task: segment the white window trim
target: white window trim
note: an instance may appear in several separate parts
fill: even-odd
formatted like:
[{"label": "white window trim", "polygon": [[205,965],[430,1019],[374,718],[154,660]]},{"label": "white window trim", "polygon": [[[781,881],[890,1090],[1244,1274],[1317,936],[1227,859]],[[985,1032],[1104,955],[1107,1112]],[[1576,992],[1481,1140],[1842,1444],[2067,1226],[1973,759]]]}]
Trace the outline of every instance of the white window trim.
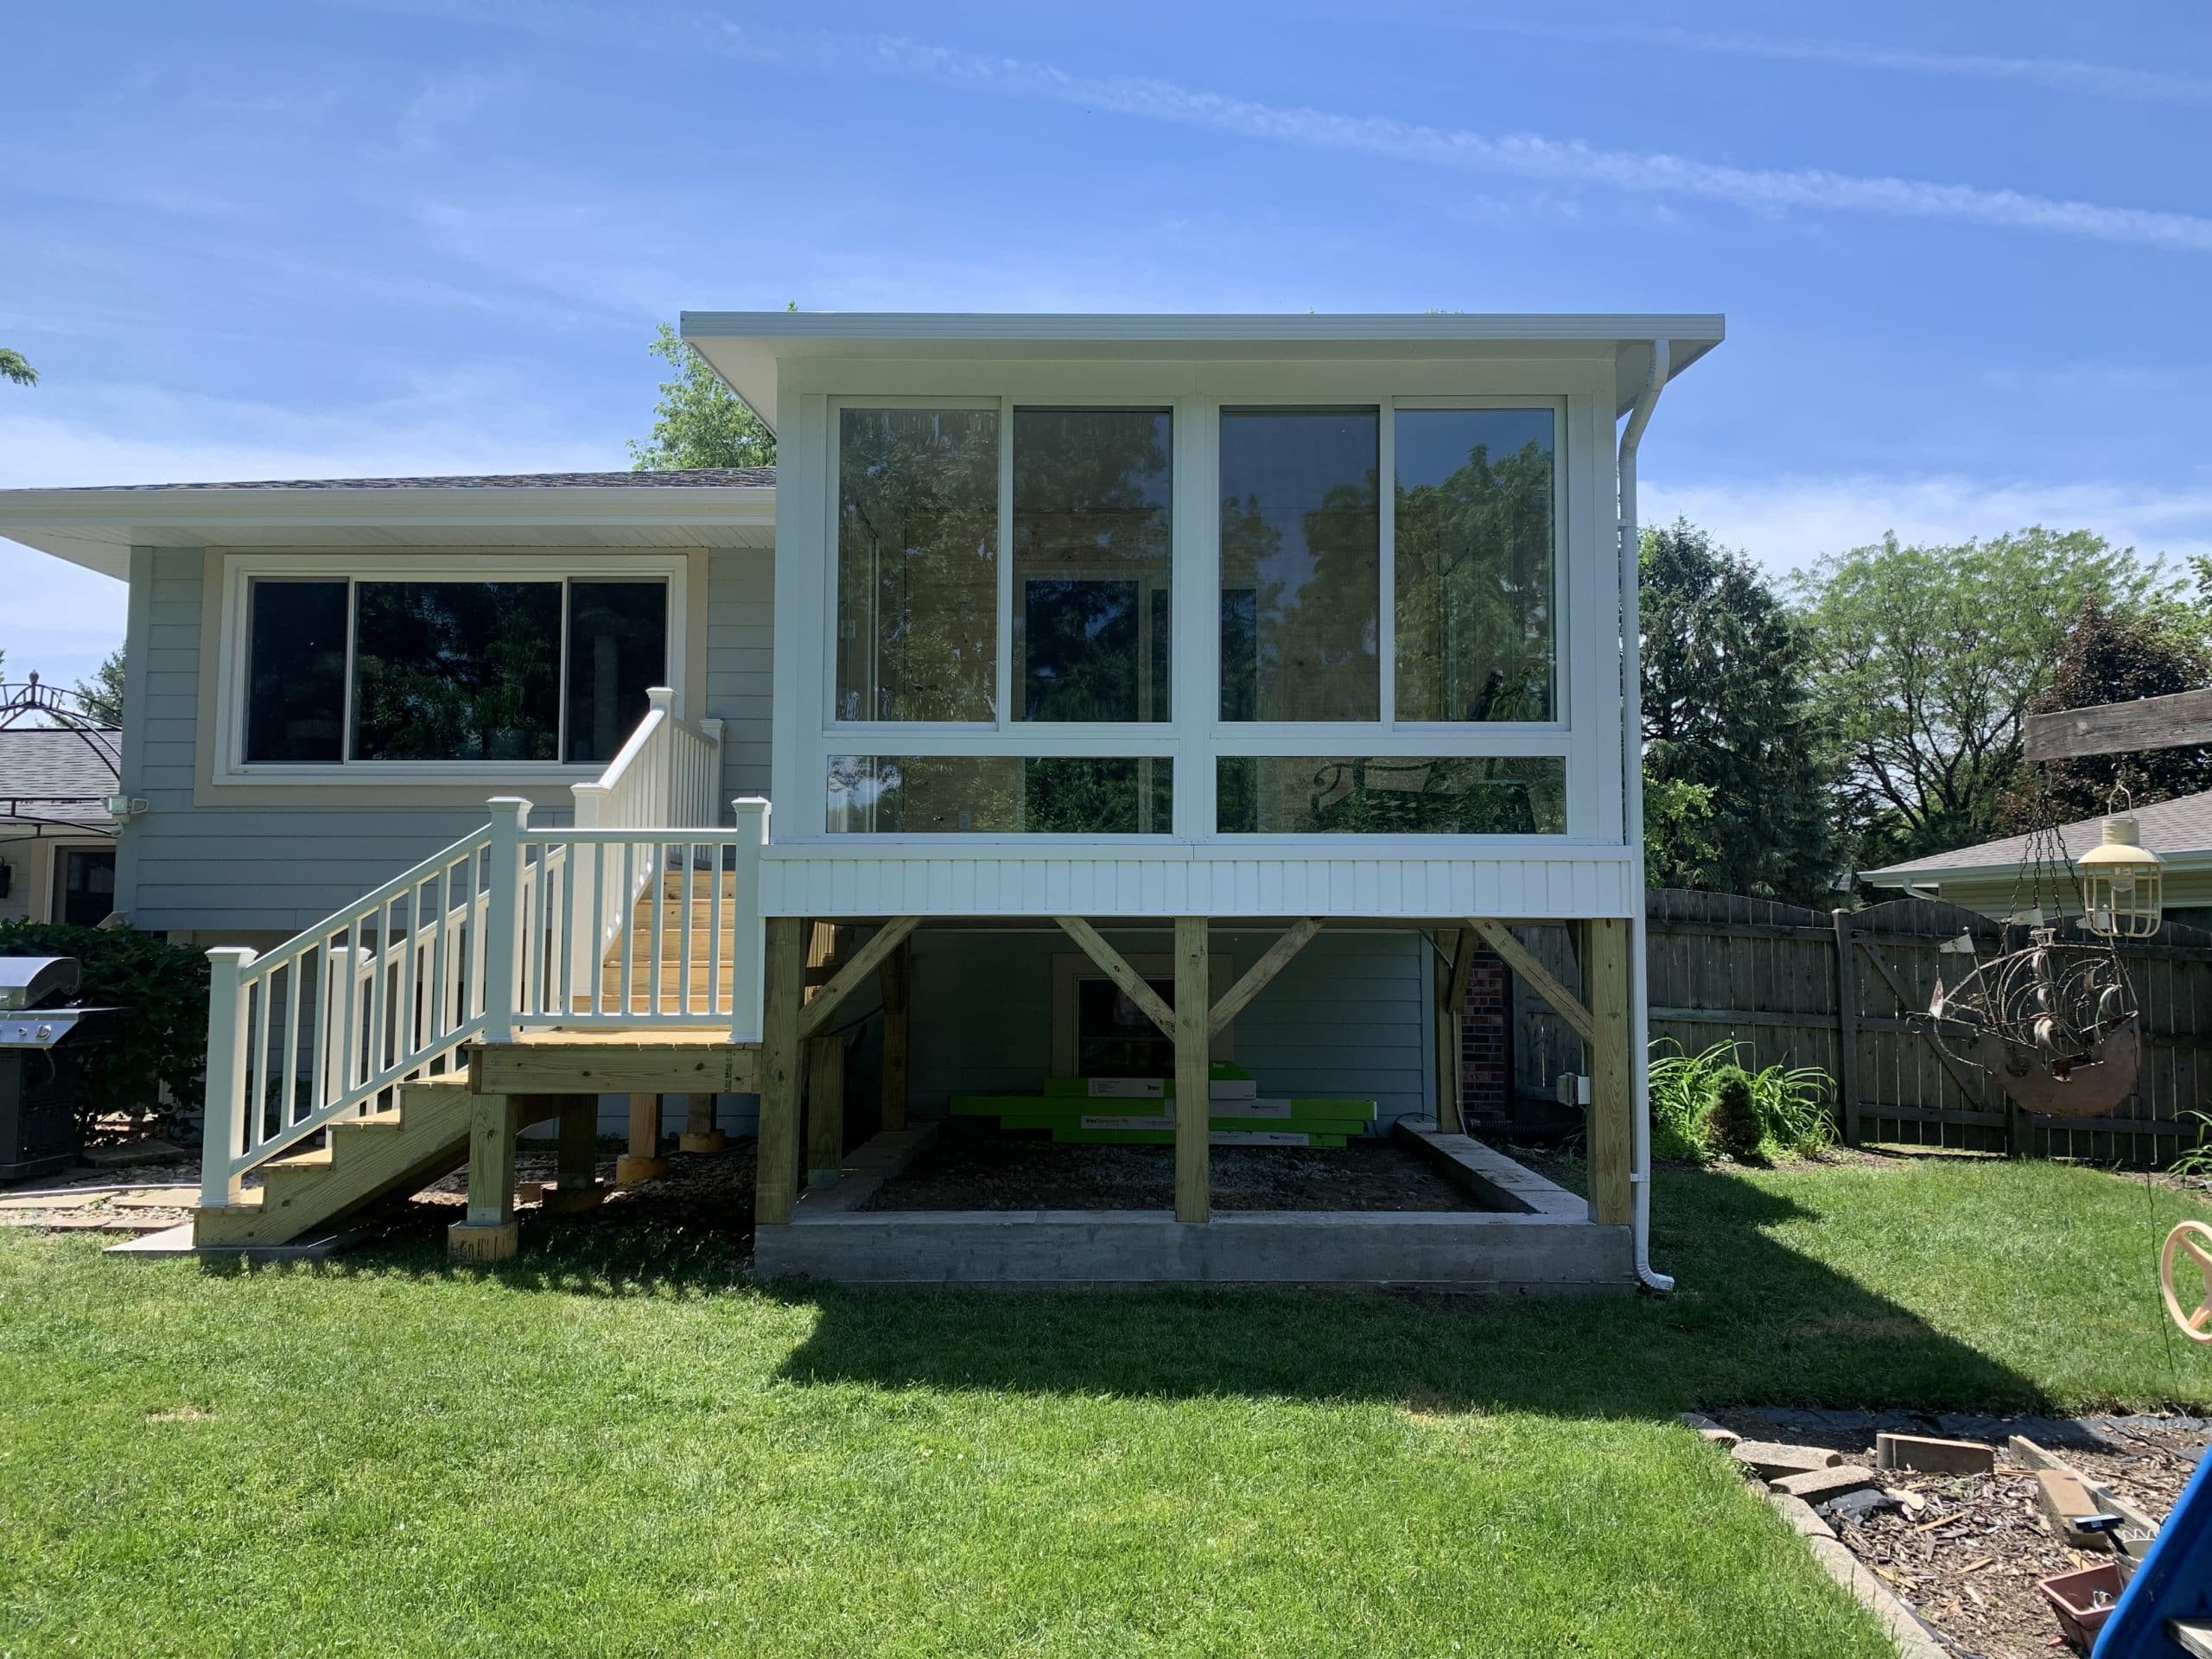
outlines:
[{"label": "white window trim", "polygon": [[[1053,955],[1052,1076],[1064,1077],[1078,1076],[1077,1035],[1078,987],[1084,981],[1105,981],[1109,977],[1089,957],[1075,951]],[[1227,951],[1209,952],[1210,1000],[1217,1002],[1236,982],[1236,960]],[[1139,952],[1124,956],[1129,966],[1147,981],[1173,978],[1173,959],[1171,954]],[[1210,1039],[1210,1059],[1224,1060],[1234,1058],[1234,1020]],[[1112,1102],[1106,1102],[1099,1109],[1110,1110]]]},{"label": "white window trim", "polygon": [[[52,925],[59,920],[60,880],[66,866],[62,855],[70,850],[118,849],[114,836],[73,835],[34,837],[34,845],[43,842],[46,852],[40,893],[28,913],[35,921]],[[119,882],[120,868],[119,856],[116,872]],[[111,901],[111,914],[116,907]]]},{"label": "white window trim", "polygon": [[[1160,391],[1077,375],[1046,384],[1022,371],[991,377],[1016,389],[979,396],[972,365],[961,365],[969,391],[873,392],[826,389],[811,398],[823,537],[818,577],[806,601],[823,649],[815,704],[779,726],[799,739],[785,766],[800,798],[778,826],[779,844],[871,859],[997,849],[1033,857],[1084,849],[1173,856],[1407,857],[1554,858],[1578,849],[1618,849],[1618,733],[1603,698],[1579,709],[1577,687],[1617,672],[1593,656],[1613,631],[1602,614],[1611,581],[1609,524],[1581,524],[1589,468],[1611,461],[1593,448],[1605,430],[1586,390],[1396,391],[1397,366],[1351,380],[1336,373],[1246,385],[1231,378],[1194,396],[1188,379],[1162,373]],[[1001,448],[996,719],[974,723],[844,722],[835,720],[839,416],[844,408],[998,409]],[[1368,406],[1379,410],[1379,719],[1372,721],[1224,722],[1218,717],[1219,422],[1223,407]],[[1013,720],[1011,468],[1016,407],[1169,409],[1173,411],[1172,721],[1061,725]],[[1395,429],[1399,409],[1549,409],[1554,417],[1553,719],[1545,722],[1400,721],[1395,712]],[[830,833],[821,815],[830,756],[862,753],[908,756],[952,754],[1169,756],[1175,761],[1172,835],[865,835]],[[1251,835],[1217,831],[1215,760],[1225,755],[1311,754],[1560,758],[1566,767],[1566,832],[1535,836]]]},{"label": "white window trim", "polygon": [[[550,550],[510,554],[412,550],[404,555],[333,558],[329,552],[226,554],[223,557],[213,785],[308,784],[386,788],[395,785],[572,784],[598,778],[605,766],[502,761],[343,761],[336,763],[247,763],[243,760],[251,581],[258,576],[327,581],[469,582],[473,581],[662,580],[667,584],[667,683],[680,689],[685,684],[685,615],[690,565],[684,554],[594,554]],[[351,672],[346,692],[350,727]],[[567,619],[564,604],[563,650],[565,658]]]}]

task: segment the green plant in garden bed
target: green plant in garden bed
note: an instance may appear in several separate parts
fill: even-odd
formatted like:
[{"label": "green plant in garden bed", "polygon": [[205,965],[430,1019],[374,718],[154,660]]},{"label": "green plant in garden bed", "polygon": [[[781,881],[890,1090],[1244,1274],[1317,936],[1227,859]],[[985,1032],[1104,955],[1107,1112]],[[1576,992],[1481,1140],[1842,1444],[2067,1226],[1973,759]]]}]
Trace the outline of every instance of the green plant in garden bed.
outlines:
[{"label": "green plant in garden bed", "polygon": [[79,999],[86,1006],[119,1008],[124,1012],[80,1049],[79,1111],[82,1118],[124,1116],[141,1122],[159,1116],[162,1089],[175,1101],[197,1103],[204,1087],[209,974],[205,954],[139,931],[17,920],[0,923],[0,957],[60,956],[78,958],[82,970]]},{"label": "green plant in garden bed", "polygon": [[[1740,1065],[1741,1045],[1726,1039],[1697,1054],[1688,1054],[1670,1039],[1655,1041],[1649,1071],[1654,1151],[1662,1158],[1700,1163],[1722,1154],[1739,1157],[1782,1154],[1807,1156],[1831,1146],[1836,1137],[1829,1106],[1834,1084],[1819,1068],[1771,1065],[1752,1073]],[[1722,1135],[1715,1113],[1724,1089],[1747,1090],[1750,1118],[1744,1133],[1733,1137]]]}]

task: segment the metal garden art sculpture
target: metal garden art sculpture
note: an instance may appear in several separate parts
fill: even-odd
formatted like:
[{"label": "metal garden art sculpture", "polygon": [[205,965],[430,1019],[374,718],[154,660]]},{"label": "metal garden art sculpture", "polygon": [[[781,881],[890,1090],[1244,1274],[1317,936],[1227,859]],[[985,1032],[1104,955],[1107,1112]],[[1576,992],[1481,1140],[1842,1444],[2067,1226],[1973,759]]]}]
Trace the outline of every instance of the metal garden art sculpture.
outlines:
[{"label": "metal garden art sculpture", "polygon": [[[2015,886],[1999,955],[1978,963],[1955,988],[1938,983],[1928,1014],[1930,1036],[1955,1062],[1987,1071],[2024,1110],[2084,1119],[2108,1114],[2133,1091],[2142,1055],[2139,1009],[2118,949],[2119,940],[2148,938],[2160,927],[2162,885],[2158,855],[2140,846],[2136,820],[2119,811],[2104,819],[2102,844],[2073,861],[2069,856],[2040,787],[2039,812]],[[2062,941],[2061,931],[2069,899],[2080,904],[2079,926],[2091,939]]]}]

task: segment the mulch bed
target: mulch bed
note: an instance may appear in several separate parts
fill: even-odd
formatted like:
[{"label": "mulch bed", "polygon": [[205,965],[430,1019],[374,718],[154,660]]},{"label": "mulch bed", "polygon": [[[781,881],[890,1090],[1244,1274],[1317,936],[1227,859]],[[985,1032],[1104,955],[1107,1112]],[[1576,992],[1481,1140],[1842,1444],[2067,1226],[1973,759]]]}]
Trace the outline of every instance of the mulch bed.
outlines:
[{"label": "mulch bed", "polygon": [[[1173,1205],[1173,1147],[1056,1143],[1043,1135],[1011,1134],[956,1120],[900,1173],[885,1183],[865,1207],[878,1210],[1160,1210]],[[1396,1142],[1357,1141],[1342,1148],[1218,1147],[1211,1148],[1210,1185],[1213,1207],[1224,1211],[1472,1211],[1481,1207],[1418,1153]]]},{"label": "mulch bed", "polygon": [[2063,1648],[2053,1611],[2036,1587],[2037,1580],[2111,1560],[2110,1554],[2077,1551],[2053,1537],[2040,1521],[2035,1472],[2017,1464],[2004,1449],[2010,1433],[2023,1433],[2157,1520],[2167,1516],[2212,1434],[2212,1423],[2202,1419],[2141,1416],[2004,1421],[1960,1417],[1743,1410],[1708,1414],[1748,1438],[1830,1447],[1872,1469],[1875,1427],[1993,1443],[1998,1447],[1998,1468],[1993,1476],[1949,1477],[1902,1471],[1885,1477],[1887,1490],[1909,1495],[1906,1506],[1856,1520],[1824,1515],[1840,1541],[1955,1652],[1980,1659],[2038,1659]]}]

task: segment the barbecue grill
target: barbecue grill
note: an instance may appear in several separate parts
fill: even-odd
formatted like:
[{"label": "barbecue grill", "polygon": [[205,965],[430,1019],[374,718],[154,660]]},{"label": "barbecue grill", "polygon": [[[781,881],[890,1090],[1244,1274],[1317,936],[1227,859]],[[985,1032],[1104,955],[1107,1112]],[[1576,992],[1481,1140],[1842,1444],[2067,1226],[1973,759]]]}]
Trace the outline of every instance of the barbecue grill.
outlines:
[{"label": "barbecue grill", "polygon": [[67,1167],[76,1160],[79,1138],[76,1112],[79,1061],[112,1009],[79,1007],[73,1001],[80,983],[79,963],[72,957],[0,958],[0,1181],[28,1179]]}]

